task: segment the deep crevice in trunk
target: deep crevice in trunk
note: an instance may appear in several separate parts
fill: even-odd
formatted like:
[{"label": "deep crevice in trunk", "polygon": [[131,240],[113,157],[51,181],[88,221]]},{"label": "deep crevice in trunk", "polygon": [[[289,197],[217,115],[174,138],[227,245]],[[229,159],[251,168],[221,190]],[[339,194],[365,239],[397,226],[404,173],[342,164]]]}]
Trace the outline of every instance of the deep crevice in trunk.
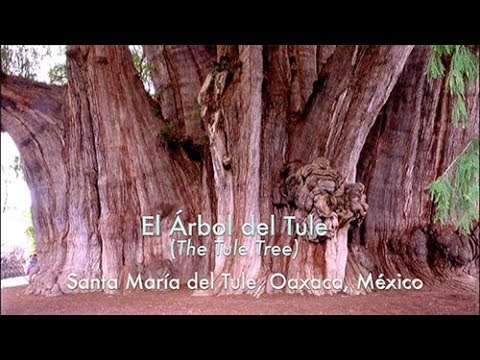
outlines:
[{"label": "deep crevice in trunk", "polygon": [[[444,171],[446,167],[465,146],[478,123],[478,117],[473,116],[466,130],[454,129],[450,119],[451,107],[443,80],[432,82],[425,77],[428,49],[424,47],[417,47],[412,54],[390,98],[369,134],[358,163],[358,179],[365,184],[371,212],[385,215],[377,217],[367,217],[361,230],[353,233],[353,243],[362,245],[357,247],[358,257],[369,259],[367,269],[378,274],[383,273],[390,277],[398,275],[419,277],[427,284],[446,284],[450,286],[478,287],[478,280],[472,280],[471,274],[478,273],[478,253],[473,250],[478,239],[478,228],[469,236],[455,231],[452,227],[432,225],[433,206],[427,186]],[[389,191],[382,190],[388,183]],[[459,252],[464,254],[460,261]],[[476,105],[471,101],[470,106]]]}]

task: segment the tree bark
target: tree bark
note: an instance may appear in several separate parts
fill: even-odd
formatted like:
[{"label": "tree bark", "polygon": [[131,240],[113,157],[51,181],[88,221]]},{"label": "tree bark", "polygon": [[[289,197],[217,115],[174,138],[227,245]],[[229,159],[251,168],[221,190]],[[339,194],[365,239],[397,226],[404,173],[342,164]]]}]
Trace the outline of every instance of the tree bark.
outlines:
[{"label": "tree bark", "polygon": [[[238,58],[227,58],[229,68],[221,69],[216,73],[209,74],[203,86],[199,97],[206,129],[209,137],[212,162],[214,174],[217,209],[216,220],[227,224],[228,216],[233,216],[233,235],[222,238],[226,247],[233,246],[237,238],[240,245],[245,245],[250,249],[246,257],[216,256],[214,274],[216,281],[216,292],[228,293],[235,292],[242,292],[242,290],[225,289],[220,286],[222,273],[229,273],[235,278],[239,278],[242,272],[249,278],[257,278],[261,271],[262,258],[255,253],[254,237],[241,236],[241,225],[251,220],[251,215],[258,216],[260,212],[260,157],[261,135],[263,63],[261,46],[240,46],[237,52]],[[218,61],[225,55],[220,53]]]},{"label": "tree bark", "polygon": [[186,136],[194,137],[200,135],[202,123],[197,100],[198,93],[208,72],[212,68],[215,57],[215,49],[207,46],[161,46],[145,45],[144,49],[147,61],[151,66],[151,72],[157,101],[159,101],[163,118],[170,121],[183,130]]},{"label": "tree bark", "polygon": [[443,80],[432,81],[425,77],[429,49],[425,46],[416,46],[390,98],[371,131],[357,167],[359,180],[365,184],[370,210],[383,216],[367,216],[362,228],[355,232],[353,238],[356,253],[368,270],[378,274],[382,272],[389,276],[397,276],[397,272],[405,276],[418,276],[426,283],[433,283],[450,278],[460,278],[466,287],[478,282],[478,278],[461,275],[478,273],[478,225],[471,237],[457,232],[450,227],[433,226],[431,222],[434,209],[428,189],[429,184],[444,172],[449,165],[462,151],[478,129],[478,82],[467,92],[467,104],[469,111],[469,121],[466,128],[453,127],[451,117],[452,104]]},{"label": "tree bark", "polygon": [[[134,276],[164,266],[164,260],[172,261],[169,248],[170,242],[165,231],[161,236],[141,237],[140,219],[142,215],[160,214],[166,227],[171,226],[177,210],[182,210],[185,221],[192,220],[202,196],[201,167],[199,163],[191,160],[183,149],[171,152],[159,144],[158,133],[163,120],[155,114],[154,108],[134,70],[127,47],[109,46],[70,46],[67,51],[69,84],[67,89],[31,83],[31,101],[24,105],[25,91],[18,79],[8,77],[2,81],[2,114],[6,115],[2,126],[10,133],[19,147],[25,166],[28,184],[33,191],[33,217],[39,245],[40,274],[30,287],[28,291],[44,294],[68,292],[66,274],[75,273],[80,277],[105,278],[121,278],[127,271]],[[173,262],[176,275],[184,280],[195,271],[206,272],[209,263],[182,257]],[[201,239],[192,239],[197,244]]]},{"label": "tree bark", "polygon": [[[213,270],[216,288],[206,294],[227,294],[275,292],[270,283],[272,273],[283,273],[288,278],[309,279],[331,277],[343,280],[353,289],[359,274],[414,275],[432,283],[460,277],[462,286],[470,286],[478,276],[478,228],[471,238],[430,225],[433,208],[426,186],[444,170],[476,132],[478,125],[478,82],[467,95],[470,123],[463,131],[450,125],[451,104],[442,81],[431,82],[424,76],[429,48],[408,46],[144,46],[156,94],[154,100],[145,92],[132,64],[130,53],[125,46],[69,46],[67,52],[68,83],[65,87],[50,86],[2,74],[2,131],[8,131],[19,148],[32,198],[32,214],[37,237],[40,271],[27,291],[47,295],[67,294],[67,273],[77,273],[79,277],[124,279],[127,273],[150,277],[170,271],[183,282],[197,270],[202,276]],[[214,236],[192,238],[194,245],[206,244],[210,257],[170,256],[170,238],[164,230],[161,236],[141,236],[140,216],[161,214],[163,230],[170,228],[179,210],[184,221],[192,222],[199,213],[210,223],[227,222],[228,215],[233,215],[233,236],[223,236],[224,245],[248,245],[248,256],[214,256]],[[285,235],[284,215],[296,215],[303,219],[310,214],[329,223],[327,238],[296,237],[299,247],[298,257],[260,256],[255,252],[256,237],[241,236],[241,225],[255,216],[257,222],[268,222],[271,213],[275,215],[277,235],[264,237],[267,245],[295,245],[295,237]],[[255,279],[260,286],[254,290],[222,288],[223,273]],[[370,208],[362,225],[353,229],[351,224],[361,222],[366,212],[365,196]],[[284,290],[322,295],[326,290]],[[164,138],[167,127],[175,134],[174,142]]]},{"label": "tree bark", "polygon": [[68,188],[67,168],[64,158],[65,147],[63,138],[65,114],[65,88],[36,83],[17,77],[2,75],[1,95],[2,99],[2,131],[7,131],[13,139],[19,150],[26,181],[31,190],[32,210],[32,219],[35,230],[38,246],[38,258],[42,264],[42,272],[37,278],[38,287],[51,290],[56,282],[57,268],[61,267],[65,260],[66,235],[68,231],[68,225],[66,221],[68,209],[67,202],[64,198]]},{"label": "tree bark", "polygon": [[[333,165],[342,175],[346,182],[354,182],[356,178],[356,165],[367,136],[381,108],[388,98],[413,47],[409,46],[343,46],[336,49],[320,74],[311,105],[307,110],[305,120],[295,127],[290,137],[297,140],[290,142],[289,159],[304,159],[310,162],[314,156],[323,155],[332,161]],[[321,277],[344,279],[347,259],[348,224],[338,230],[337,237],[327,242],[325,250],[315,245],[306,244],[302,248],[302,255],[297,259],[298,263],[289,264],[289,276],[302,278]],[[323,262],[311,260],[326,258],[326,267],[322,272]]]}]

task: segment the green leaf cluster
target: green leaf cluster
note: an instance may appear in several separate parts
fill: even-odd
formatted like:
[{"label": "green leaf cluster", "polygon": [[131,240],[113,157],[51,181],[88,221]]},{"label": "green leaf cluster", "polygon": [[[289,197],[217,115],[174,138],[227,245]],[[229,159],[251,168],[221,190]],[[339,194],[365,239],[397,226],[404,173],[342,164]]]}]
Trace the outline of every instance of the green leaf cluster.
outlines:
[{"label": "green leaf cluster", "polygon": [[[460,121],[464,127],[468,119],[468,115],[465,100],[465,95],[467,88],[478,78],[479,70],[479,58],[470,50],[468,46],[462,45],[433,45],[431,48],[431,56],[426,70],[426,74],[433,79],[443,78],[447,76],[446,81],[447,88],[454,101],[454,105],[452,111],[452,121],[456,127]],[[450,63],[448,74],[446,76],[446,63]]]},{"label": "green leaf cluster", "polygon": [[436,206],[436,212],[432,221],[443,224],[452,223],[459,229],[467,233],[470,233],[473,221],[479,221],[479,204],[480,188],[479,183],[480,163],[479,138],[473,138],[462,153],[437,180],[431,183],[429,189],[433,200]]},{"label": "green leaf cluster", "polygon": [[64,64],[55,64],[49,71],[48,76],[49,74],[50,83],[52,84],[59,85],[63,85],[67,83],[67,76],[66,65]]}]

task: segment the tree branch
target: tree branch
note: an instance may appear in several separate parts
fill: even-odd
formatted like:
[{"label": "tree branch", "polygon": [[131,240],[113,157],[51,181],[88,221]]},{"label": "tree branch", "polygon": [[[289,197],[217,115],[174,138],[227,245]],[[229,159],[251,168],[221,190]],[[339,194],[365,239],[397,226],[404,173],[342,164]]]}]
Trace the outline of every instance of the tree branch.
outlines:
[{"label": "tree branch", "polygon": [[1,131],[7,131],[14,139],[18,146],[24,140],[26,136],[40,136],[48,125],[55,127],[55,132],[61,134],[63,129],[63,118],[64,120],[63,107],[65,100],[66,86],[60,86],[50,85],[30,80],[20,77],[2,74],[1,79],[1,112],[2,116]]},{"label": "tree branch", "polygon": [[295,129],[291,139],[303,139],[292,144],[289,153],[291,159],[303,159],[323,155],[329,158],[337,169],[349,174],[350,181],[354,180],[356,163],[367,136],[381,109],[387,100],[414,46],[338,46],[319,76],[322,81],[321,86],[302,122]]}]

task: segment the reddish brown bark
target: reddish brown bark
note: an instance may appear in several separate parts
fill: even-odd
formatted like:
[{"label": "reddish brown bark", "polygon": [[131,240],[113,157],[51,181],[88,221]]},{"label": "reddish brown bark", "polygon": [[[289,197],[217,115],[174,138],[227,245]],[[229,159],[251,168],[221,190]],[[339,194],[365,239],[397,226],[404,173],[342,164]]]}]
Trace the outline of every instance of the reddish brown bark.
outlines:
[{"label": "reddish brown bark", "polygon": [[198,136],[201,132],[201,120],[197,98],[199,90],[207,74],[211,70],[215,57],[215,47],[201,46],[174,46],[170,45],[160,46],[145,45],[144,49],[147,61],[151,66],[152,79],[155,89],[155,98],[159,101],[163,118],[183,129],[186,136]]},{"label": "reddish brown bark", "polygon": [[[141,237],[140,217],[160,213],[166,226],[171,226],[176,210],[182,210],[184,219],[192,219],[197,210],[195,206],[202,201],[200,163],[191,160],[182,148],[171,152],[159,143],[158,135],[163,119],[155,115],[155,110],[135,73],[127,47],[109,46],[70,46],[67,53],[69,78],[67,97],[64,90],[32,83],[32,101],[25,104],[26,112],[21,107],[26,97],[19,79],[8,77],[2,82],[2,125],[20,146],[20,151],[24,160],[28,183],[33,193],[33,217],[37,231],[41,269],[40,275],[30,288],[34,293],[56,294],[60,291],[66,292],[67,274],[75,273],[82,277],[120,278],[126,270],[133,275],[145,272],[147,268],[170,258],[169,243],[164,232],[161,237]],[[195,271],[204,272],[209,263],[180,258],[173,264],[177,276],[184,279]],[[66,114],[60,119],[49,120],[54,116],[49,114],[38,116],[39,111],[53,111],[54,104],[59,109],[66,108],[65,113],[58,110],[56,116]],[[36,121],[42,123],[28,131],[23,131],[22,126],[35,126]],[[58,105],[46,96],[55,93]],[[27,141],[36,145],[35,149],[24,147]],[[31,141],[45,136],[45,141]]]},{"label": "reddish brown bark", "polygon": [[[470,90],[468,96],[469,122],[466,128],[454,127],[451,122],[451,102],[443,80],[432,81],[425,77],[428,54],[428,47],[417,47],[412,54],[389,100],[383,110],[369,136],[358,163],[358,177],[366,186],[371,211],[383,215],[367,217],[364,225],[354,236],[356,250],[365,252],[362,256],[370,259],[364,262],[368,270],[385,273],[395,277],[397,273],[420,277],[427,283],[442,279],[461,277],[467,273],[475,274],[475,263],[478,259],[478,227],[471,236],[455,233],[451,228],[432,226],[431,221],[434,211],[428,187],[463,150],[478,128],[478,81]],[[463,276],[471,284],[472,278]]]},{"label": "reddish brown bark", "polygon": [[[282,271],[287,277],[308,279],[329,276],[344,277],[349,285],[367,271],[420,276],[425,280],[461,276],[478,281],[478,252],[472,239],[449,233],[443,237],[437,227],[430,226],[433,207],[425,186],[441,173],[475,133],[478,122],[478,82],[468,95],[470,124],[466,130],[454,129],[450,123],[450,102],[441,82],[428,82],[424,75],[429,50],[423,47],[396,46],[144,46],[144,50],[151,67],[156,101],[146,94],[134,70],[127,46],[72,46],[68,48],[68,86],[62,87],[49,86],[9,76],[2,77],[2,131],[8,131],[19,147],[33,201],[33,216],[42,270],[28,290],[52,296],[66,291],[66,274],[73,272],[86,277],[122,277],[126,272],[151,276],[151,270],[168,266],[183,282],[197,270],[202,274],[213,271],[218,283],[223,272],[255,278],[262,286],[246,293],[257,294],[273,290],[267,285],[270,274]],[[208,222],[225,222],[228,214],[234,214],[234,238],[223,238],[228,245],[238,236],[241,244],[252,245],[255,238],[240,236],[240,225],[254,215],[263,222],[275,213],[279,230],[281,217],[299,210],[284,200],[282,168],[295,159],[309,165],[317,156],[326,156],[337,170],[342,184],[359,181],[365,184],[369,210],[362,228],[353,230],[348,261],[346,265],[349,223],[342,224],[334,241],[314,245],[300,239],[299,258],[257,256],[252,251],[247,257],[171,257],[169,235],[141,237],[140,216],[161,213],[165,229],[171,226],[177,210],[183,210],[182,219],[189,222],[200,212]],[[173,147],[161,134],[167,122],[173,124],[180,135]],[[278,231],[276,236],[266,237],[268,245],[293,245],[293,239]],[[212,251],[214,236],[192,239],[195,244],[205,244]],[[212,293],[240,293],[246,291],[218,289]],[[320,289],[306,292],[324,294]]]},{"label": "reddish brown bark", "polygon": [[[64,147],[63,139],[65,114],[64,107],[66,88],[36,83],[17,77],[2,76],[1,94],[2,98],[2,131],[8,131],[20,151],[26,181],[31,190],[32,208],[32,218],[37,240],[41,245],[38,250],[39,259],[45,263],[42,274],[38,278],[39,287],[51,289],[56,282],[55,270],[64,263],[64,255],[65,237],[68,230],[68,225],[64,220],[67,216],[67,202],[59,199],[67,193],[66,163],[63,161]],[[59,291],[58,286],[53,290]]]}]

